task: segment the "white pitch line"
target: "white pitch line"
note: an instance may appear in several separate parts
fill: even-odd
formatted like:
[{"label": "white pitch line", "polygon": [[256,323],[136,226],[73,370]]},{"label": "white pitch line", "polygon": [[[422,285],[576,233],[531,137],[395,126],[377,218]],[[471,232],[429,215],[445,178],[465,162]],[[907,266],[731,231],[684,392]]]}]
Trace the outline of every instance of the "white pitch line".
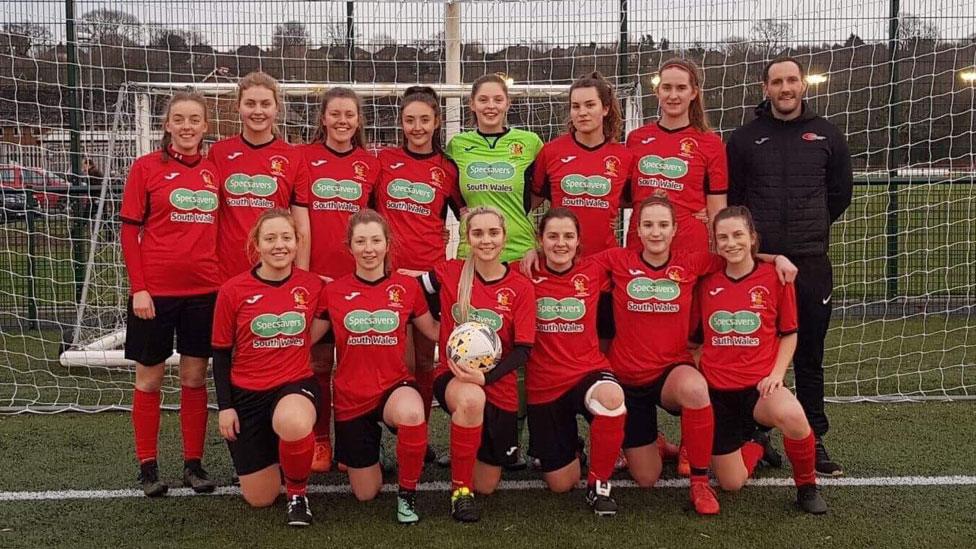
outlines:
[{"label": "white pitch line", "polygon": [[[942,486],[976,486],[976,476],[952,476],[918,476],[833,478],[817,479],[821,486],[855,487]],[[0,502],[140,498],[144,497],[142,490],[128,489],[112,490],[9,491],[0,492]],[[546,486],[542,480],[522,480],[518,481],[501,481],[499,490],[513,491],[522,490],[543,490]],[[350,485],[327,485],[315,484],[308,487],[309,494],[350,494]],[[749,480],[748,485],[758,487],[793,487],[792,478],[762,478]],[[451,485],[445,481],[433,481],[419,484],[417,490],[425,492],[447,492]],[[654,488],[686,488],[689,484],[688,479],[667,479],[658,482]],[[240,495],[240,488],[233,486],[216,488],[212,496]],[[188,488],[172,488],[166,497],[184,497],[197,495]],[[637,484],[629,480],[612,481],[614,488],[636,488]],[[395,492],[398,488],[392,484],[384,484],[383,492]]]}]

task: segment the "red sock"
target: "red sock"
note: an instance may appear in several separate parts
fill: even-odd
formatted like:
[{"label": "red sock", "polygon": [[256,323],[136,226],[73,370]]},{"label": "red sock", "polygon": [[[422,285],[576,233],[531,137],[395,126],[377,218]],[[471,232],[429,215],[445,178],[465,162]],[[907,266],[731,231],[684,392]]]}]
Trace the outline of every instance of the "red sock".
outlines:
[{"label": "red sock", "polygon": [[295,441],[287,441],[279,439],[279,462],[285,478],[285,484],[288,497],[305,495],[313,457],[315,440],[314,433],[310,434],[303,438]]},{"label": "red sock", "polygon": [[145,392],[135,388],[133,397],[132,412],[132,419],[137,460],[141,463],[157,459],[158,434],[160,427],[160,403],[161,399],[160,392]]},{"label": "red sock", "polygon": [[751,477],[757,464],[762,458],[764,454],[763,446],[753,441],[746,441],[740,450],[744,465],[749,476]]},{"label": "red sock", "polygon": [[815,463],[815,437],[812,430],[809,435],[802,439],[792,439],[784,436],[784,446],[785,452],[792,465],[795,484],[798,486],[811,485],[816,484]]},{"label": "red sock", "polygon": [[473,471],[477,453],[480,446],[482,433],[482,425],[471,427],[461,426],[451,422],[450,446],[451,466],[452,489],[463,487],[472,488],[473,482]]},{"label": "red sock", "polygon": [[590,463],[587,481],[588,485],[592,485],[598,480],[604,482],[608,481],[614,469],[614,465],[620,451],[624,436],[624,426],[626,414],[613,417],[597,415],[593,418],[590,430]]},{"label": "red sock", "polygon": [[314,431],[316,441],[329,441],[331,434],[332,408],[332,371],[325,373],[316,373],[315,377],[320,389],[319,393],[319,404]]},{"label": "red sock", "polygon": [[712,453],[714,430],[714,418],[712,406],[710,405],[697,409],[683,408],[681,414],[681,430],[682,444],[686,449],[691,472],[692,480],[707,479],[707,473]]},{"label": "red sock", "polygon": [[418,367],[415,373],[415,377],[418,390],[422,398],[424,406],[426,420],[429,421],[432,406],[433,394],[433,369],[428,370]]},{"label": "red sock", "polygon": [[427,444],[427,423],[422,423],[418,425],[409,426],[401,425],[397,427],[397,437],[396,452],[398,463],[398,480],[400,489],[415,490],[423,468]]},{"label": "red sock", "polygon": [[207,428],[208,412],[207,408],[208,396],[206,386],[198,387],[190,387],[183,385],[181,389],[180,420],[183,443],[183,453],[184,461],[193,460],[201,460],[203,455]]}]

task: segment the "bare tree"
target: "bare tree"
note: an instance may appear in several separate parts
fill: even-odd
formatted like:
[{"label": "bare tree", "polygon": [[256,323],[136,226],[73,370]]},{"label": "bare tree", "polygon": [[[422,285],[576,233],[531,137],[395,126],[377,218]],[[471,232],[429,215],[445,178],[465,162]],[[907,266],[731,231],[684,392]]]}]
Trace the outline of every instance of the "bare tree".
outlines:
[{"label": "bare tree", "polygon": [[[347,41],[347,35],[348,29],[345,22],[334,22],[322,25],[323,37],[323,44],[327,46],[337,46],[346,45]],[[358,31],[358,27],[353,27],[353,41],[357,44],[363,43],[363,35]]]},{"label": "bare tree", "polygon": [[899,16],[899,21],[898,36],[900,40],[935,40],[940,38],[940,32],[938,27],[933,23],[923,18],[913,14],[906,13]]},{"label": "bare tree", "polygon": [[90,11],[82,15],[78,31],[82,34],[86,35],[92,42],[105,45],[124,46],[136,45],[142,42],[143,34],[143,25],[137,17],[124,11],[100,8]]},{"label": "bare tree", "polygon": [[745,58],[750,52],[752,48],[752,41],[745,37],[732,35],[727,37],[721,41],[720,48],[728,57],[741,58]]},{"label": "bare tree", "polygon": [[787,45],[792,33],[790,24],[784,21],[780,21],[775,19],[763,19],[756,22],[751,29],[752,36],[768,57],[778,53]]},{"label": "bare tree", "polygon": [[0,51],[5,51],[16,57],[26,57],[37,53],[36,46],[52,42],[52,34],[46,26],[30,22],[7,22],[0,27]]},{"label": "bare tree", "polygon": [[279,50],[286,47],[309,46],[309,31],[303,23],[296,21],[289,21],[275,26],[272,38],[272,47]]},{"label": "bare tree", "polygon": [[166,27],[151,29],[149,33],[149,46],[155,48],[171,51],[189,51],[193,46],[207,45],[207,40],[200,32],[193,30],[185,30]]}]

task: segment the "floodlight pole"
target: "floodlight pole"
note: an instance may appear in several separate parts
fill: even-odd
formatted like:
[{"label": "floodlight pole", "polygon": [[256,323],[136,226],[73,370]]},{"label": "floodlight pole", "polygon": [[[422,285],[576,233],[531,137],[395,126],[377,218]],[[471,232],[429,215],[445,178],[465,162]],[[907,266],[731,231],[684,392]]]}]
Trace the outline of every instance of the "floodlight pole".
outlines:
[{"label": "floodlight pole", "polygon": [[[445,71],[446,84],[460,85],[462,75],[461,62],[460,3],[455,1],[445,3],[444,11],[445,60],[446,64]],[[446,122],[445,126],[448,140],[461,131],[461,99],[456,97],[446,99]]]},{"label": "floodlight pole", "polygon": [[899,106],[900,95],[899,91],[898,50],[900,46],[898,38],[899,30],[899,0],[890,0],[888,54],[889,52],[888,113],[888,157],[886,162],[888,169],[887,201],[885,231],[886,239],[886,296],[889,300],[897,298],[898,292],[899,264],[898,236],[899,228],[897,167],[900,155],[900,138],[898,125],[900,121]]},{"label": "floodlight pole", "polygon": [[71,172],[73,176],[73,183],[81,182],[81,162],[80,129],[81,123],[79,109],[80,102],[78,85],[79,79],[79,72],[75,23],[75,0],[65,0],[66,29],[67,79],[67,92],[69,123],[70,155]]},{"label": "floodlight pole", "polygon": [[349,82],[355,82],[355,40],[354,17],[354,1],[346,1],[346,34],[347,56],[347,70]]}]

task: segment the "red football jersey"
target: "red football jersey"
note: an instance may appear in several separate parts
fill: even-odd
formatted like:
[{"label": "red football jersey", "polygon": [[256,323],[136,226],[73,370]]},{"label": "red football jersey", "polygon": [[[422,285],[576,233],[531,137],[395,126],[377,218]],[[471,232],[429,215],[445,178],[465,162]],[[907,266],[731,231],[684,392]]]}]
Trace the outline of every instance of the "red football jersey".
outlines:
[{"label": "red football jersey", "polygon": [[186,163],[174,156],[164,163],[160,150],[138,158],[131,167],[123,192],[120,216],[123,222],[142,226],[140,246],[146,289],[154,296],[181,296],[211,293],[220,287],[216,252],[217,238],[218,181],[214,164],[205,158],[199,158],[195,163]]},{"label": "red football jersey", "polygon": [[429,312],[427,304],[416,279],[395,273],[375,282],[364,281],[354,274],[346,275],[327,285],[324,294],[329,317],[336,342],[338,363],[334,379],[334,406],[336,419],[342,421],[350,420],[372,411],[379,405],[384,394],[397,383],[413,378],[405,364],[407,326],[411,319]]},{"label": "red football jersey", "polygon": [[608,271],[613,283],[613,311],[617,331],[608,355],[613,371],[622,383],[634,386],[647,384],[658,378],[669,366],[680,363],[694,363],[687,345],[694,287],[699,278],[724,267],[725,261],[721,257],[700,253],[674,254],[662,266],[655,267],[645,262],[640,252],[628,249],[616,248],[592,256],[592,260]]},{"label": "red football jersey", "polygon": [[557,399],[574,386],[591,371],[610,370],[610,364],[600,351],[597,329],[597,306],[601,291],[608,289],[609,279],[605,270],[599,265],[584,259],[562,274],[547,268],[534,272],[532,278],[536,299],[536,340],[526,368],[526,382],[527,400],[529,404],[543,404]]},{"label": "red football jersey", "polygon": [[376,208],[386,219],[395,237],[393,252],[393,263],[396,267],[414,270],[427,270],[445,260],[447,241],[444,236],[446,214],[450,202],[458,209],[462,203],[458,186],[458,173],[456,165],[440,152],[422,155],[412,153],[403,148],[387,148],[379,152],[380,176],[376,198]]},{"label": "red football jersey", "polygon": [[349,219],[355,213],[371,205],[375,186],[379,173],[377,158],[360,146],[344,153],[336,152],[319,142],[302,146],[310,174],[308,194],[309,198],[310,235],[311,245],[310,272],[336,279],[355,271],[355,262],[345,241]]},{"label": "red football jersey", "polygon": [[257,391],[265,390],[310,377],[310,327],[314,315],[323,316],[324,308],[321,302],[322,282],[318,277],[306,271],[295,268],[290,277],[283,281],[273,282],[260,279],[253,270],[236,275],[220,288],[215,309],[212,337],[213,348],[233,348],[231,382],[236,387]]},{"label": "red football jersey", "polygon": [[797,332],[797,309],[794,285],[780,282],[773,264],[757,262],[753,271],[741,279],[732,279],[723,271],[711,274],[702,281],[700,299],[704,330],[704,341],[700,363],[702,372],[710,387],[726,390],[755,387],[760,380],[772,372],[779,347],[779,337]]},{"label": "red football jersey", "polygon": [[567,134],[550,141],[542,149],[534,162],[533,193],[550,199],[553,206],[566,207],[575,213],[579,219],[583,254],[592,254],[618,245],[614,230],[620,210],[621,197],[632,169],[633,154],[621,143],[605,143],[593,148],[578,143],[573,135]]},{"label": "red football jersey", "polygon": [[[633,131],[627,137],[627,146],[635,156],[630,183],[630,195],[635,209],[643,200],[662,190],[674,205],[678,230],[671,250],[708,252],[708,227],[691,215],[706,208],[706,194],[727,194],[728,184],[728,173],[725,147],[719,136],[713,132],[702,132],[690,126],[677,130],[667,130],[652,122]],[[638,250],[643,246],[637,236],[638,216],[632,216],[627,238],[628,248]]]},{"label": "red football jersey", "polygon": [[220,184],[220,220],[218,242],[218,251],[222,280],[226,280],[236,275],[250,270],[253,264],[246,254],[247,237],[259,216],[267,209],[275,207],[288,209],[290,205],[307,206],[308,172],[300,149],[276,138],[265,144],[257,146],[251,145],[239,135],[216,142],[210,148],[209,157],[217,167]]},{"label": "red football jersey", "polygon": [[[506,275],[497,281],[486,282],[476,275],[472,288],[470,320],[477,320],[493,328],[499,336],[503,346],[503,358],[511,351],[515,344],[533,345],[535,338],[535,301],[532,283],[515,269],[507,267]],[[459,280],[464,264],[464,260],[449,260],[436,266],[432,272],[440,293],[441,312],[439,346],[439,357],[446,357],[446,342],[456,325],[459,312],[457,306]],[[518,397],[516,375],[514,371],[485,387],[486,398],[500,409],[515,412],[518,408]],[[434,378],[450,371],[443,358],[434,374]]]}]

